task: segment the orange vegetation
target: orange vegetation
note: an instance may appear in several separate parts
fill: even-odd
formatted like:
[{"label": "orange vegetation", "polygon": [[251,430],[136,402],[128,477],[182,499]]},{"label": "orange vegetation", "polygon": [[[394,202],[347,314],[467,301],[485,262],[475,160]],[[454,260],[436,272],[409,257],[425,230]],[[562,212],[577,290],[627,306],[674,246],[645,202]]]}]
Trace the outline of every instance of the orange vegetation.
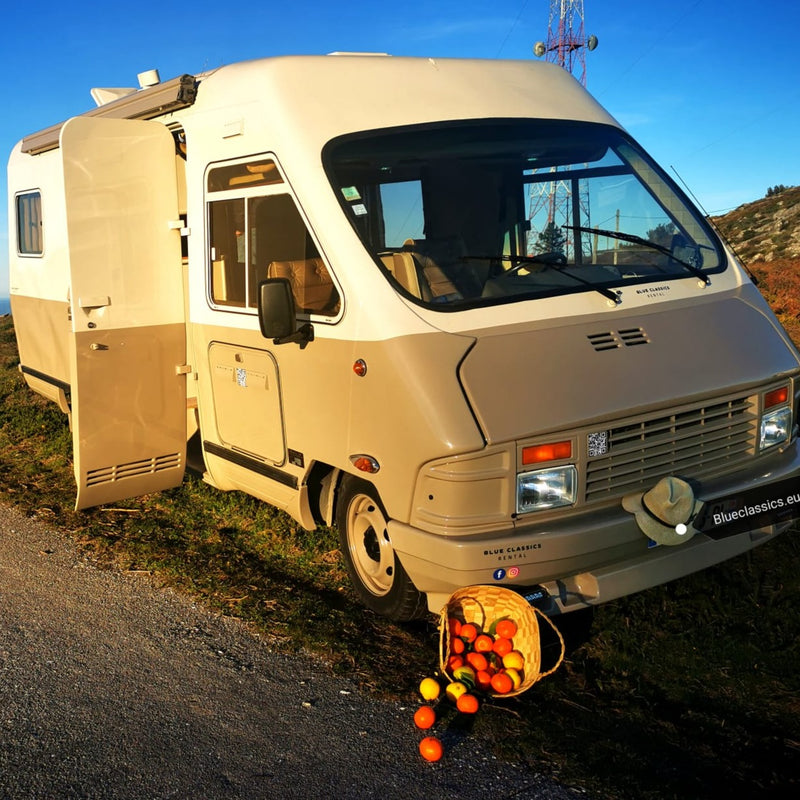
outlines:
[{"label": "orange vegetation", "polygon": [[796,346],[800,346],[800,259],[782,259],[768,262],[755,262],[748,267],[758,280],[758,288],[765,297],[776,315],[789,334]]}]

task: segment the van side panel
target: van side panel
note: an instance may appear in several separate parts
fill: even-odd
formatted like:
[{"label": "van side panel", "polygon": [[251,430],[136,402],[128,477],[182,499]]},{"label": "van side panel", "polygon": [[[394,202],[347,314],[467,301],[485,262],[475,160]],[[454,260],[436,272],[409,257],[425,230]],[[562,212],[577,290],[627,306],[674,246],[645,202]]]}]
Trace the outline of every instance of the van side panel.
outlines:
[{"label": "van side panel", "polygon": [[[349,457],[366,453],[380,463],[378,473],[363,476],[374,483],[391,517],[408,521],[415,480],[421,465],[444,452],[463,453],[482,447],[483,441],[466,403],[457,376],[458,366],[473,339],[438,332],[393,338],[383,341],[356,341],[328,337],[325,324],[315,324],[315,340],[302,349],[295,344],[274,345],[256,329],[256,317],[251,317],[253,330],[234,329],[215,326],[193,326],[198,376],[199,411],[209,481],[221,489],[241,489],[286,510],[304,524],[303,516],[292,509],[297,491],[302,489],[315,462],[358,475]],[[361,378],[352,367],[358,358],[366,364],[366,373]],[[220,312],[220,324],[229,315]]]},{"label": "van side panel", "polygon": [[29,387],[47,399],[56,402],[64,413],[68,411],[67,401],[70,381],[68,344],[71,328],[69,320],[69,302],[12,294],[10,300],[19,351],[21,370]]},{"label": "van side panel", "polygon": [[[18,145],[11,154],[8,167],[9,201],[8,208],[10,300],[22,371],[26,381],[33,390],[58,404],[65,411],[70,379],[68,338],[70,330],[69,313],[69,282],[66,246],[66,210],[64,206],[63,178],[57,151],[42,154],[36,157],[21,153]],[[38,195],[41,204],[38,237],[39,250],[25,253],[25,248],[19,240],[17,197],[32,194]]]}]

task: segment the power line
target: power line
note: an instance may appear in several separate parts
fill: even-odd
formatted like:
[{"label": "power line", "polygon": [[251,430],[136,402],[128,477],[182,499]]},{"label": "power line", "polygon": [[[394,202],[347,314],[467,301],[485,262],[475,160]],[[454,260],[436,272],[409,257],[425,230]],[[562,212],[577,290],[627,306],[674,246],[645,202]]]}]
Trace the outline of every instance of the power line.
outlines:
[{"label": "power line", "polygon": [[[649,48],[643,52],[620,73],[617,76],[613,85],[616,86],[622,77],[627,74],[659,45],[704,1],[702,0],[695,0],[695,2],[668,28],[658,38],[653,40]],[[596,97],[602,96],[609,87],[605,89],[594,93]]]},{"label": "power line", "polygon": [[519,23],[528,4],[528,0],[525,0],[518,14],[516,19],[507,33],[500,46],[495,57],[498,59],[512,33]]}]

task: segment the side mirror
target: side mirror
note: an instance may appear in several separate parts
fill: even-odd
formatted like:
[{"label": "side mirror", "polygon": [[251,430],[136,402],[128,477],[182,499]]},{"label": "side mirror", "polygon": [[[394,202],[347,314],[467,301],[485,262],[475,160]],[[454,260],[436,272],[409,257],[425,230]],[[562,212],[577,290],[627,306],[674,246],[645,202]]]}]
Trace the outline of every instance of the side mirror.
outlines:
[{"label": "side mirror", "polygon": [[285,278],[270,278],[258,284],[258,313],[261,332],[265,338],[271,338],[276,345],[293,342],[299,343],[302,348],[314,338],[313,327],[310,323],[304,323],[298,327],[294,299],[289,281]]}]

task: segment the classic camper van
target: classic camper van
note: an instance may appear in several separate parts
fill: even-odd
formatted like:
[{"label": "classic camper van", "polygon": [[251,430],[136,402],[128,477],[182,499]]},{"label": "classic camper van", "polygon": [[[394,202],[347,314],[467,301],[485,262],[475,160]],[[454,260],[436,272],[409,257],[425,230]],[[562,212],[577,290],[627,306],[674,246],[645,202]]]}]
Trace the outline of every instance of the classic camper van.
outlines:
[{"label": "classic camper van", "polygon": [[455,588],[494,583],[515,588],[551,614],[590,606],[685,575],[748,550],[787,528],[788,520],[742,510],[743,499],[786,491],[800,469],[795,424],[800,372],[799,354],[732,253],[674,183],[566,71],[548,63],[335,54],[258,60],[160,82],[156,74],[142,73],[140,89],[93,89],[97,108],[20,140],[9,161],[10,296],[24,379],[71,417],[78,509],[176,486],[192,462],[215,488],[246,492],[286,511],[304,528],[336,524],[355,589],[368,608],[397,620],[439,610]]}]

